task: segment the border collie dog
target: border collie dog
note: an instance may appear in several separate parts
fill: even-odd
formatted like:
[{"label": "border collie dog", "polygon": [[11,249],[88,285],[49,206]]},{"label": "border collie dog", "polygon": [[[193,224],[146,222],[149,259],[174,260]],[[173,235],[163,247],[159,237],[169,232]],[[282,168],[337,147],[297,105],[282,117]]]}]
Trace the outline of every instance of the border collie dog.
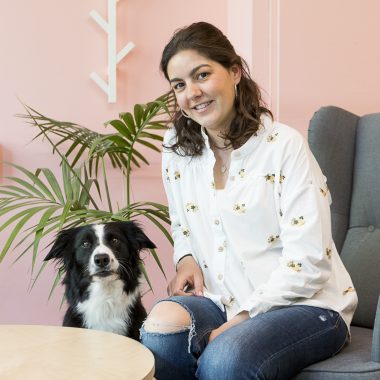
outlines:
[{"label": "border collie dog", "polygon": [[112,332],[139,340],[139,330],[146,316],[146,312],[142,304],[139,286],[142,275],[140,267],[141,261],[139,255],[140,250],[147,248],[155,248],[155,246],[135,222],[111,222],[104,224],[95,224],[64,230],[59,233],[50,251],[44,260],[56,260],[63,266],[64,276],[65,296],[69,306],[64,317],[63,326],[87,328]]}]

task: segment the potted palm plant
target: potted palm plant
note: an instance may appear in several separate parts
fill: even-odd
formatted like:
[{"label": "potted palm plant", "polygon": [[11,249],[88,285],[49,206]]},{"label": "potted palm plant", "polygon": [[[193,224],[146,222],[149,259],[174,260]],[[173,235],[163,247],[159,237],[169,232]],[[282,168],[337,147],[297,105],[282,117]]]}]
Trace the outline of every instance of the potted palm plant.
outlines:
[{"label": "potted palm plant", "polygon": [[[116,220],[122,221],[129,220],[139,216],[147,219],[155,225],[168,240],[172,242],[168,229],[169,223],[168,210],[165,205],[149,201],[131,202],[131,171],[140,167],[142,163],[149,164],[139,148],[143,146],[155,151],[161,151],[156,142],[162,142],[161,130],[166,129],[166,125],[174,106],[174,97],[168,93],[147,104],[136,104],[132,112],[119,113],[119,118],[104,123],[113,128],[113,133],[101,134],[70,122],[61,122],[45,116],[30,107],[25,106],[26,113],[20,116],[37,128],[36,138],[42,138],[52,146],[54,154],[59,156],[61,171],[60,176],[56,176],[50,168],[39,168],[33,171],[9,162],[18,174],[7,179],[7,183],[0,186],[0,218],[5,221],[0,224],[0,232],[6,229],[11,231],[4,245],[0,250],[0,263],[11,250],[17,247],[20,252],[15,261],[27,254],[31,254],[31,265],[35,283],[46,265],[45,261],[36,269],[41,240],[63,229],[86,224]],[[108,160],[125,180],[125,204],[115,209],[111,201],[111,190],[108,185],[106,165]],[[60,282],[62,269],[58,268],[49,297]],[[163,269],[156,251],[150,251],[163,274]],[[107,206],[103,210],[95,199],[102,199]],[[141,266],[149,286],[151,286],[146,270]]]}]

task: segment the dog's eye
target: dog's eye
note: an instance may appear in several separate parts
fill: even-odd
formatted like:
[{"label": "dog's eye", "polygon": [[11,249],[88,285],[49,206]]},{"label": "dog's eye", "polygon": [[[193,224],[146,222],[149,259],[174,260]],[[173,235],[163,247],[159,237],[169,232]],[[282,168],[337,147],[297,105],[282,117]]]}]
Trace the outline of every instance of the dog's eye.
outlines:
[{"label": "dog's eye", "polygon": [[115,237],[114,236],[111,240],[111,243],[116,245],[119,244],[119,239]]},{"label": "dog's eye", "polygon": [[82,242],[81,246],[84,248],[89,248],[91,244],[90,243],[90,242],[85,240],[85,241]]}]

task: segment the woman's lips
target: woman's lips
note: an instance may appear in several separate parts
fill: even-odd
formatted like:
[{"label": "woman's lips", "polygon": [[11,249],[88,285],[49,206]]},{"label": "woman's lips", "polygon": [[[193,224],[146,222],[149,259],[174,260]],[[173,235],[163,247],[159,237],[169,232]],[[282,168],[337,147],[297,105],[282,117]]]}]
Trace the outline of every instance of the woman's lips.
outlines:
[{"label": "woman's lips", "polygon": [[207,101],[209,102],[204,102],[199,104],[192,108],[194,110],[199,113],[205,112],[207,110],[209,106],[213,101]]}]

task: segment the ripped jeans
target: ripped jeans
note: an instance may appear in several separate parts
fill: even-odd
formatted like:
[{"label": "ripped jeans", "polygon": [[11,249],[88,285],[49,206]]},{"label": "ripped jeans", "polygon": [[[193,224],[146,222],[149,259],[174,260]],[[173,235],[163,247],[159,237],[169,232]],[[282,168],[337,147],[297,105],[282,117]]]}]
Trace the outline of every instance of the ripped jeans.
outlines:
[{"label": "ripped jeans", "polygon": [[273,379],[290,379],[307,366],[330,357],[339,352],[347,340],[348,331],[344,321],[337,312],[316,307],[296,305],[273,310],[245,321],[225,331],[208,344],[208,339],[211,331],[226,322],[226,314],[208,298],[193,296],[176,296],[163,300],[176,302],[189,312],[191,319],[191,325],[170,333],[147,332],[143,325],[141,329],[141,342],[153,352],[155,359],[155,378],[159,380],[216,379],[220,380]]}]

